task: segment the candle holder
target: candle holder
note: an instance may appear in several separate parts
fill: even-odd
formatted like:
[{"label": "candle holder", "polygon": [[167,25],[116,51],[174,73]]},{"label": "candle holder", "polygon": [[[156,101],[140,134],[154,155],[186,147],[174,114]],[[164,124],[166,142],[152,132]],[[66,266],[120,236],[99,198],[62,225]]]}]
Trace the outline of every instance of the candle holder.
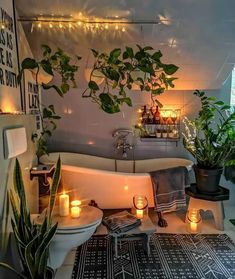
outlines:
[{"label": "candle holder", "polygon": [[202,222],[202,218],[201,218],[199,210],[195,209],[190,209],[187,213],[186,221],[187,231],[190,233],[199,233],[201,232]]},{"label": "candle holder", "polygon": [[133,197],[134,213],[138,219],[143,219],[144,217],[144,216],[148,215],[148,201],[146,197],[142,195],[136,195]]}]

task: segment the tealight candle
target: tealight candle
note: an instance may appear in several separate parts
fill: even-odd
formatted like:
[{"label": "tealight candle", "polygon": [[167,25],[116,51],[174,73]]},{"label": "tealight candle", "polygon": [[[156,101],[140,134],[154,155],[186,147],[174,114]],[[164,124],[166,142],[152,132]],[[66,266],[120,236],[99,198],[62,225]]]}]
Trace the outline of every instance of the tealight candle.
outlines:
[{"label": "tealight candle", "polygon": [[80,206],[81,205],[81,201],[79,200],[75,200],[71,202],[71,206]]},{"label": "tealight candle", "polygon": [[144,211],[141,209],[136,209],[136,216],[138,219],[142,219],[144,214]]},{"label": "tealight candle", "polygon": [[65,194],[65,192],[62,192],[64,193],[60,195],[59,198],[59,212],[60,216],[64,217],[69,215],[69,195]]},{"label": "tealight candle", "polygon": [[79,206],[73,206],[75,207],[71,207],[71,216],[72,218],[76,218],[80,217],[81,209]]}]

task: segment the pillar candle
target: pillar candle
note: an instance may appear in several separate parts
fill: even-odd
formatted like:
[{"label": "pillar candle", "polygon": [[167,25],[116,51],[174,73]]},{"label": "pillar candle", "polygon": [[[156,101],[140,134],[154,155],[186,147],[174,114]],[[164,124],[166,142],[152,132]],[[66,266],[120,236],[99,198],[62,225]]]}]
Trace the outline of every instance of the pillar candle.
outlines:
[{"label": "pillar candle", "polygon": [[136,209],[136,216],[138,219],[142,219],[143,217],[143,213],[145,212],[141,209]]},{"label": "pillar candle", "polygon": [[59,198],[59,212],[60,216],[64,217],[69,215],[69,195],[66,194],[64,193],[60,195]]}]

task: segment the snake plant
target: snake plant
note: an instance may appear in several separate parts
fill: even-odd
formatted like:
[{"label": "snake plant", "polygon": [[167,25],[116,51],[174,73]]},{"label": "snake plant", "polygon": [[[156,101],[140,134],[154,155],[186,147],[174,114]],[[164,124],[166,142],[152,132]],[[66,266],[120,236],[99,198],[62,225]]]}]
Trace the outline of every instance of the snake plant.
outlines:
[{"label": "snake plant", "polygon": [[49,256],[49,246],[52,239],[56,232],[57,224],[52,224],[52,215],[55,203],[57,191],[61,175],[61,161],[58,157],[52,183],[50,187],[50,196],[48,208],[43,221],[41,225],[38,225],[33,222],[30,217],[30,212],[27,206],[24,183],[23,182],[21,168],[18,160],[16,159],[14,171],[14,190],[10,190],[10,199],[13,215],[11,223],[20,260],[22,271],[18,271],[12,267],[5,263],[0,263],[0,267],[5,267],[16,273],[20,278],[29,279],[45,279],[47,271],[47,264]]}]

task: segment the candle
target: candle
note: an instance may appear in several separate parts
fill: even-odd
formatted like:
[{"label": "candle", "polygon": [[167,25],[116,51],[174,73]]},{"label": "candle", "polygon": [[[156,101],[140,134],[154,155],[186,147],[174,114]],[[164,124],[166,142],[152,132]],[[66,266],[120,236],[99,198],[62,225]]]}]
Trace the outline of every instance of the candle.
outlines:
[{"label": "candle", "polygon": [[190,222],[190,229],[192,233],[197,233],[198,229],[198,224],[194,222]]},{"label": "candle", "polygon": [[71,207],[71,216],[72,218],[76,218],[80,217],[81,209],[79,206],[73,206],[75,207]]},{"label": "candle", "polygon": [[143,217],[143,213],[145,212],[141,209],[136,209],[136,216],[138,219],[142,219]]},{"label": "candle", "polygon": [[80,206],[81,205],[81,201],[79,200],[75,200],[71,202],[71,204],[72,208],[74,206]]},{"label": "candle", "polygon": [[59,212],[60,216],[64,217],[69,215],[69,195],[65,194],[65,192],[62,192],[64,193],[60,195],[59,198]]}]

